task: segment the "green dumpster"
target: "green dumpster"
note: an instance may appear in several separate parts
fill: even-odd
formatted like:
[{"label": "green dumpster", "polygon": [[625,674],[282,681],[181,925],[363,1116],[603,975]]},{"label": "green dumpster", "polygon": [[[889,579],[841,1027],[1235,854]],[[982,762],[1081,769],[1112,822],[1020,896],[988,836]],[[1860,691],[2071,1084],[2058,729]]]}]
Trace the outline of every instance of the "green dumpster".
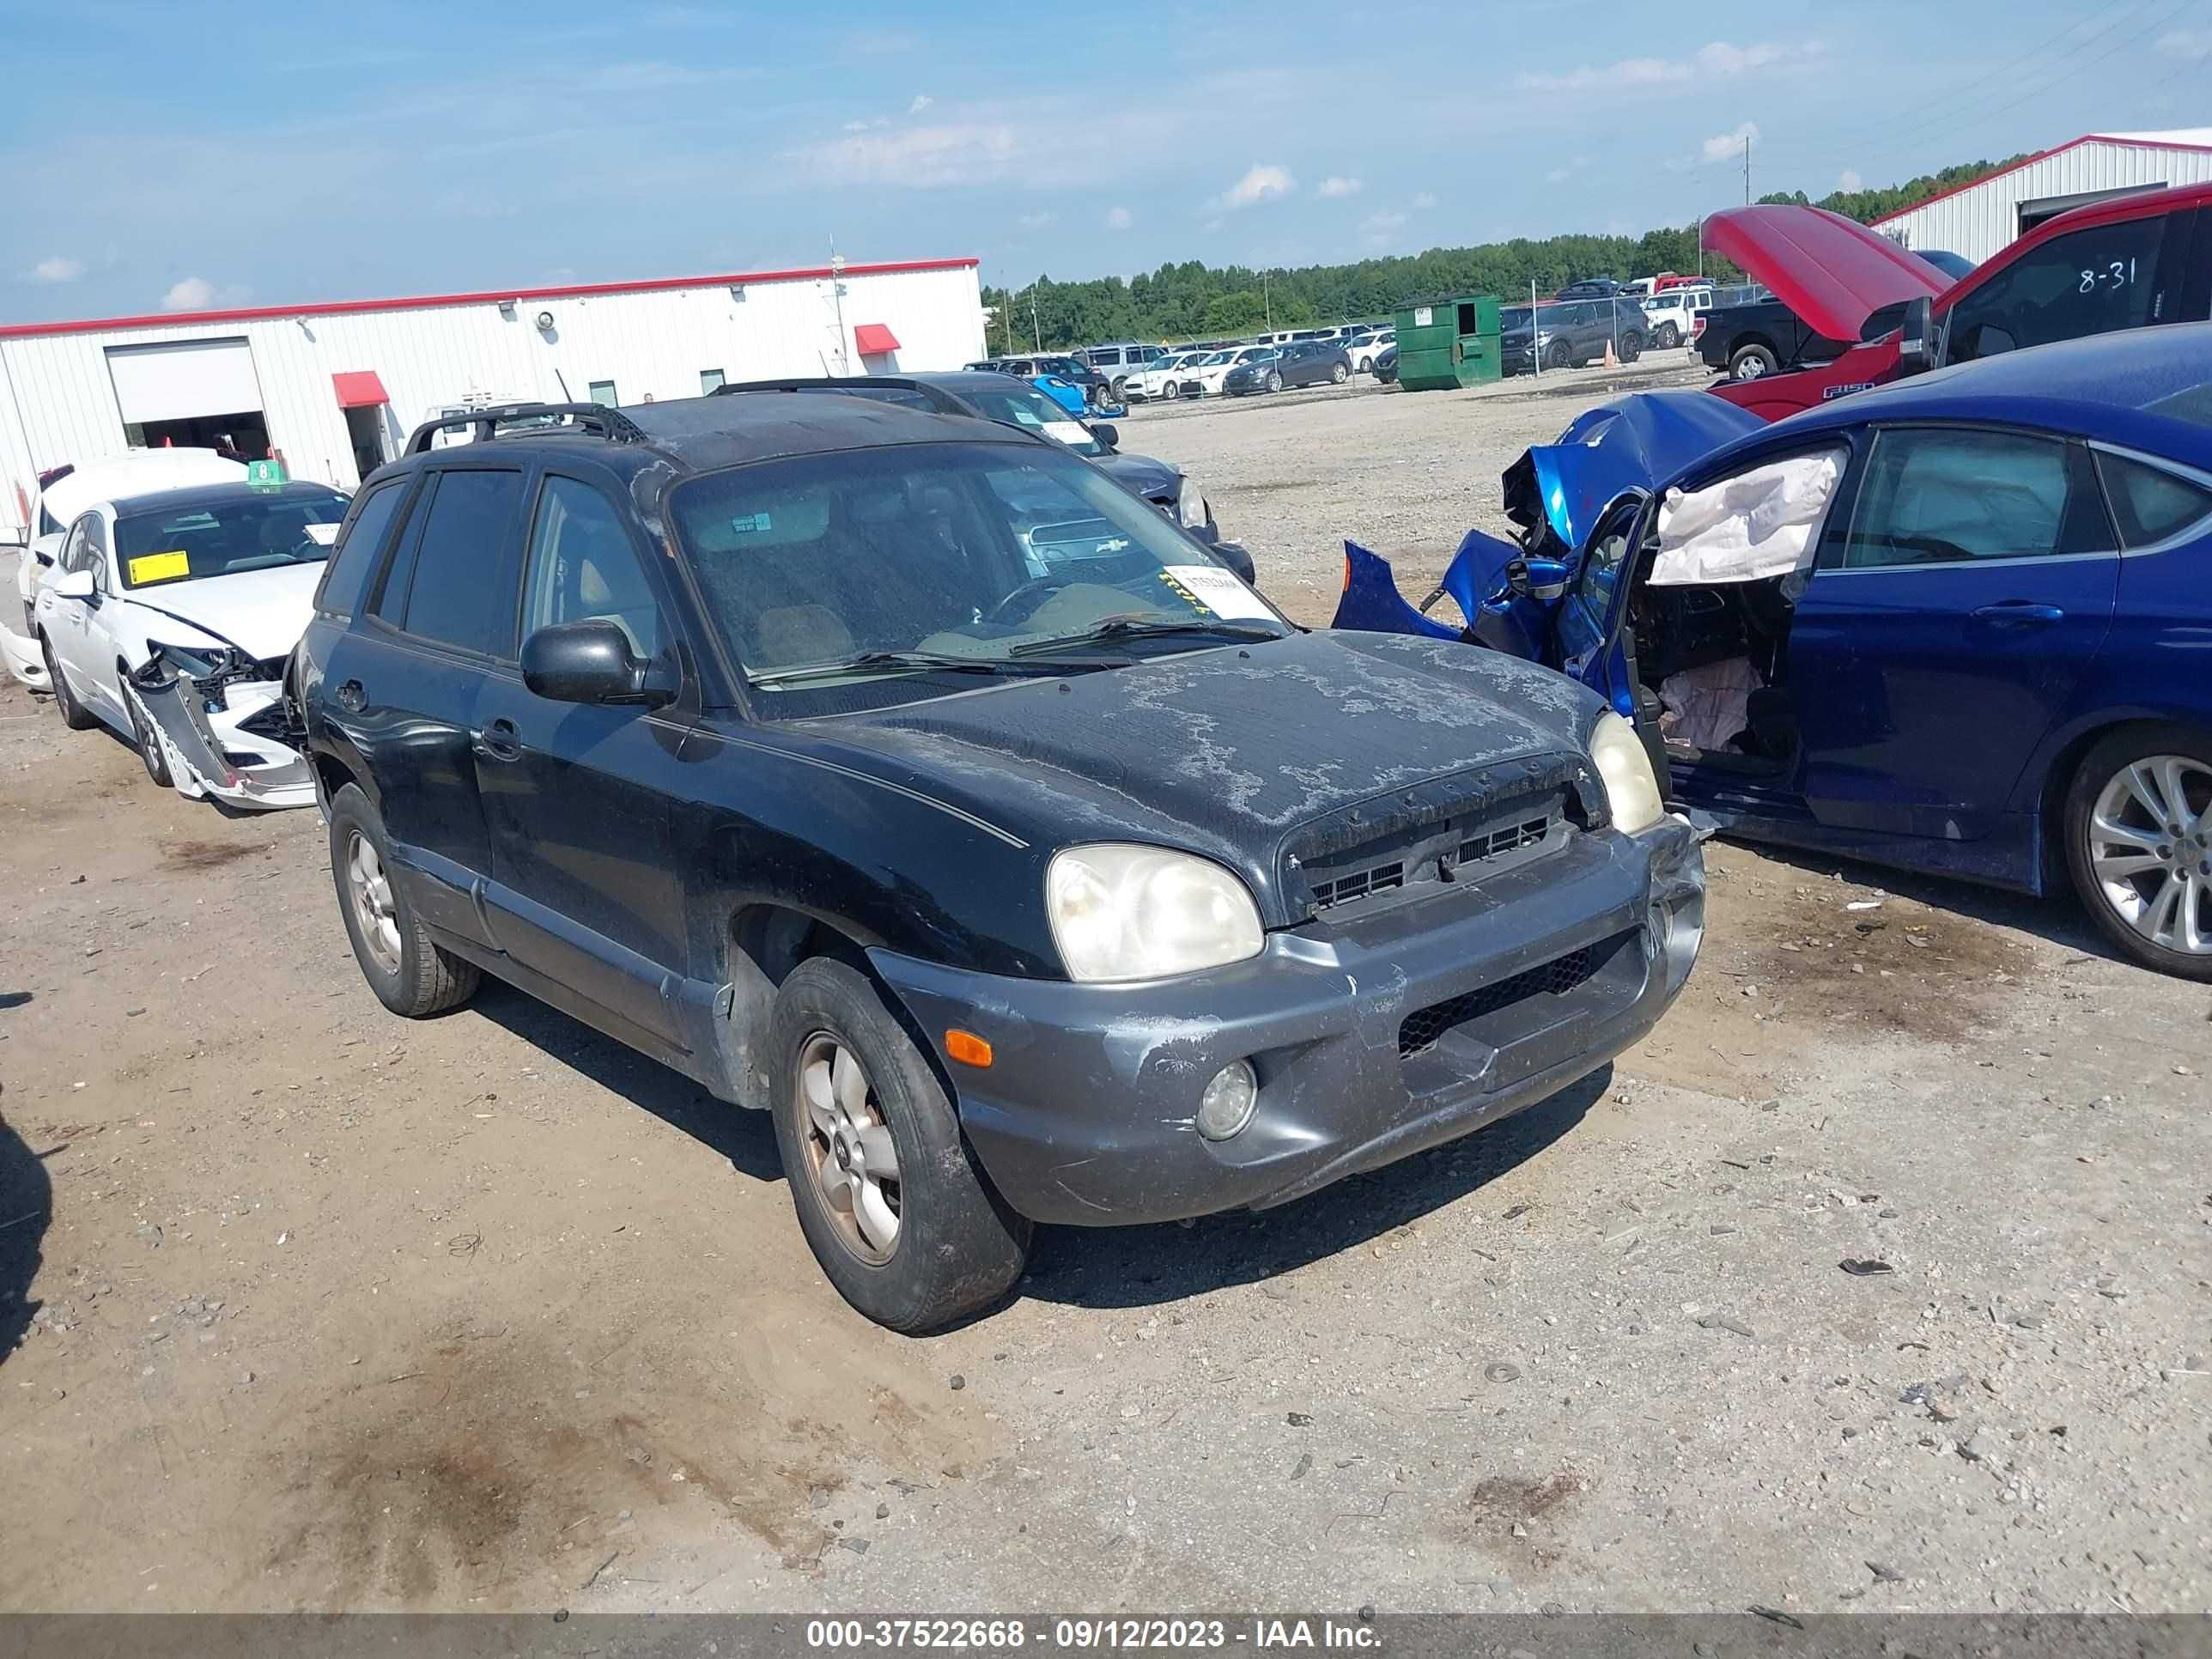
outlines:
[{"label": "green dumpster", "polygon": [[1408,390],[1453,389],[1497,380],[1501,375],[1499,301],[1496,297],[1459,295],[1417,301],[1401,308],[1395,316],[1400,385]]}]

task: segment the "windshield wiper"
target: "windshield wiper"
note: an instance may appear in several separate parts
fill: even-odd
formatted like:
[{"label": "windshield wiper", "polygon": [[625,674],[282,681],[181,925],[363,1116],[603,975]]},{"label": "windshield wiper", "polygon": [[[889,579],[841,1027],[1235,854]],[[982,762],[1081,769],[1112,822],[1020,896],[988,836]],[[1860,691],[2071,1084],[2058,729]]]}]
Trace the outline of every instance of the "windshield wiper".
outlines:
[{"label": "windshield wiper", "polygon": [[1193,617],[1178,619],[1143,617],[1116,617],[1106,618],[1079,635],[1039,639],[1010,647],[1009,655],[1025,658],[1037,653],[1097,641],[1204,634],[1224,640],[1265,641],[1287,637],[1286,634],[1273,629],[1249,626],[1231,622]]},{"label": "windshield wiper", "polygon": [[876,671],[946,672],[989,675],[1010,673],[1028,675],[1092,670],[1113,665],[1097,659],[1072,662],[1014,662],[1003,658],[987,658],[917,651],[878,650],[838,661],[804,665],[751,677],[751,684],[757,687],[775,687]]}]

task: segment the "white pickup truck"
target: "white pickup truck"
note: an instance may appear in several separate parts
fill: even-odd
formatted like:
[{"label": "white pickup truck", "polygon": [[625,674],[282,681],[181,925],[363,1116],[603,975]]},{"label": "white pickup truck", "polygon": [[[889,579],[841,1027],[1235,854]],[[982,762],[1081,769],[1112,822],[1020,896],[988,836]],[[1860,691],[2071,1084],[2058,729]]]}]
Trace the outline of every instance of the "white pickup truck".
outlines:
[{"label": "white pickup truck", "polygon": [[1651,295],[1640,302],[1646,317],[1645,334],[1654,349],[1667,349],[1686,344],[1693,338],[1695,319],[1714,305],[1714,288],[1711,285],[1676,286]]}]

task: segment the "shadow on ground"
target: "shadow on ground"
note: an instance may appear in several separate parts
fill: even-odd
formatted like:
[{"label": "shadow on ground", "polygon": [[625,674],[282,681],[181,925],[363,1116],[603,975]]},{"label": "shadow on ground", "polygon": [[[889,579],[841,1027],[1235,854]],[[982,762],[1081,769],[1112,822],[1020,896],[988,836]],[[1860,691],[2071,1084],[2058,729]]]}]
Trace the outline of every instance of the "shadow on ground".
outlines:
[{"label": "shadow on ground", "polygon": [[0,1364],[4,1364],[25,1336],[38,1304],[31,1301],[30,1290],[40,1266],[42,1238],[51,1221],[52,1183],[39,1152],[27,1146],[14,1125],[0,1115]]},{"label": "shadow on ground", "polygon": [[572,1067],[596,1083],[694,1138],[751,1178],[770,1182],[781,1179],[783,1172],[769,1113],[732,1105],[712,1097],[690,1079],[507,984],[488,975],[468,1008]]},{"label": "shadow on ground", "polygon": [[1362,1244],[1444,1207],[1538,1155],[1575,1127],[1612,1084],[1611,1065],[1498,1125],[1364,1176],[1354,1176],[1277,1210],[1231,1212],[1188,1224],[1127,1228],[1053,1228],[1040,1230],[1028,1275],[1018,1293],[1040,1300],[1091,1308],[1145,1307],[1271,1278]]}]

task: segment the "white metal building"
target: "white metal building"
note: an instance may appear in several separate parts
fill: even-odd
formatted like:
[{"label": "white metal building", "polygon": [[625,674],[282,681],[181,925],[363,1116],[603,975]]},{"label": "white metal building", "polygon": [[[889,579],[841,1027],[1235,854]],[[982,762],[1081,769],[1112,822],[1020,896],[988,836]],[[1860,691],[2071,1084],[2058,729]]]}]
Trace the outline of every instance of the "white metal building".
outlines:
[{"label": "white metal building", "polygon": [[0,530],[21,534],[24,495],[40,470],[119,454],[134,445],[214,445],[226,434],[248,456],[277,451],[294,476],[351,488],[368,470],[398,453],[408,431],[438,411],[486,403],[529,400],[629,403],[696,396],[724,382],[767,376],[951,369],[984,355],[977,260],[968,258],[232,310],[0,326]]},{"label": "white metal building", "polygon": [[2170,131],[2085,135],[1875,222],[1874,228],[1911,249],[1948,250],[1979,264],[2030,228],[2069,209],[2121,194],[2212,180],[2212,127]]}]

